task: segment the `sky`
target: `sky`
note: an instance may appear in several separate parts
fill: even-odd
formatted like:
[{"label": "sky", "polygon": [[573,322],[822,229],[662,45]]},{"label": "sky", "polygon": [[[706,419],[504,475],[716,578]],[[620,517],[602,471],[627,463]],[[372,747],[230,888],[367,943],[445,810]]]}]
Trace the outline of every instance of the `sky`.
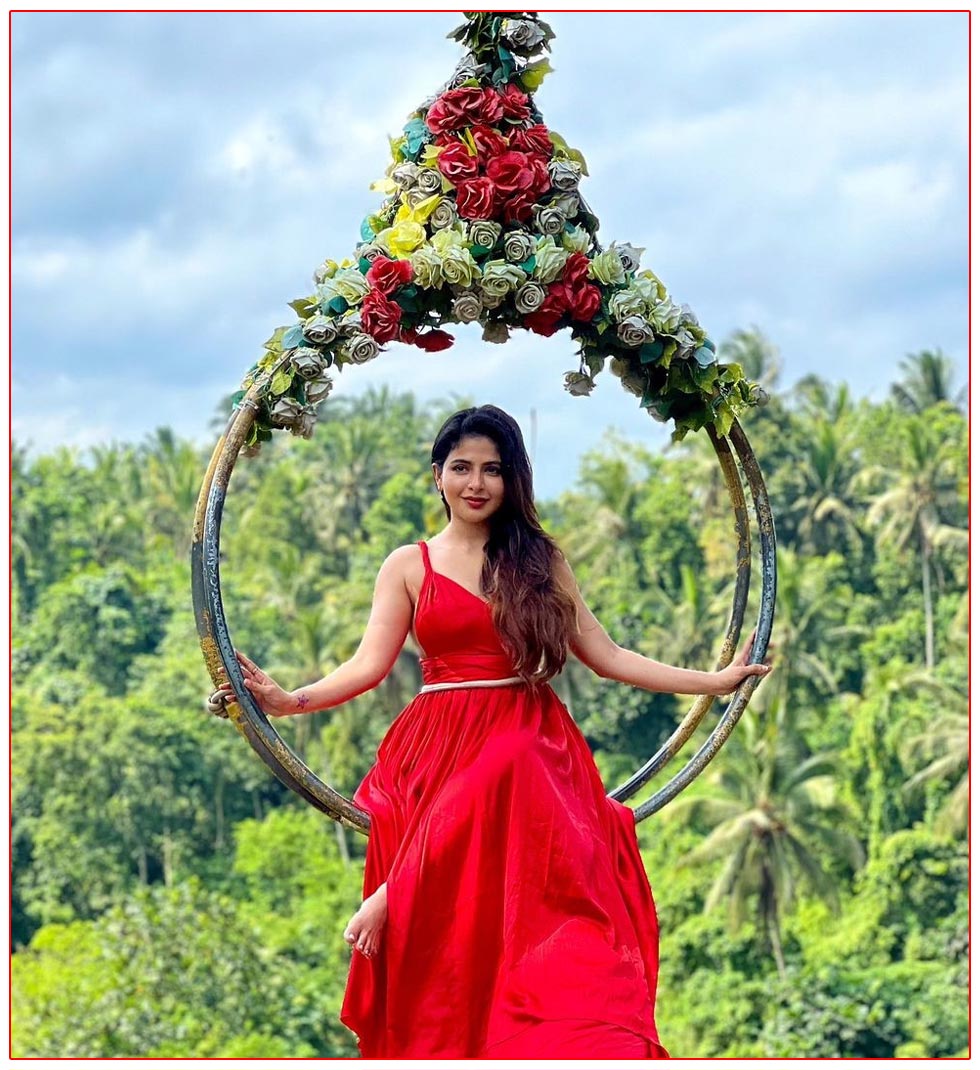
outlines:
[{"label": "sky", "polygon": [[[369,188],[389,164],[388,138],[448,78],[462,50],[445,36],[461,21],[459,13],[17,13],[12,14],[12,432],[32,453],[141,439],[163,425],[204,446],[214,442],[217,406],[237,385],[275,327],[295,321],[288,301],[309,294],[316,265],[352,254],[362,217],[381,201]],[[956,362],[958,388],[967,379],[968,161],[968,26],[966,13],[557,13],[546,16],[555,31],[551,73],[535,97],[547,124],[584,153],[590,170],[581,191],[601,221],[600,240],[633,243],[679,303],[689,303],[714,340],[756,325],[781,351],[783,389],[810,373],[849,383],[855,396],[883,399],[906,354],[939,347]],[[578,367],[568,334],[546,339],[519,332],[504,347],[482,343],[478,327],[452,328],[458,343],[439,355],[393,344],[369,365],[345,369],[335,380],[334,397],[385,385],[427,399],[461,395],[511,410],[527,434],[535,411],[537,493],[551,497],[574,482],[580,457],[612,428],[656,448],[668,440],[670,427],[653,422],[607,370],[591,398],[573,398],[562,389],[563,372]]]}]

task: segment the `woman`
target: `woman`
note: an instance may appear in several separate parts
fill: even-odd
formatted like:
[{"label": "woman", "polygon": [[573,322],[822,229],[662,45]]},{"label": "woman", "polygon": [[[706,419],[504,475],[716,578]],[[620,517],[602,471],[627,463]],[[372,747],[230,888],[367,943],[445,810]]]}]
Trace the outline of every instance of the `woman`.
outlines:
[{"label": "woman", "polygon": [[[396,717],[353,800],[371,814],[362,904],[344,932],[354,951],[341,1017],[366,1057],[666,1057],[654,1020],[658,959],[658,923],[651,891],[638,850],[632,810],[608,798],[585,739],[547,681],[561,670],[569,650],[601,676],[653,691],[724,695],[749,675],[765,675],[769,665],[747,663],[751,639],[735,663],[716,673],[673,668],[616,646],[584,604],[570,568],[537,519],[528,458],[517,422],[490,405],[459,411],[443,425],[432,448],[432,470],[449,522],[437,537],[393,551],[380,568],[368,626],[351,660],[315,684],[288,693],[240,653],[245,685],[267,715],[284,716],[333,707],[379,684],[389,671],[410,632],[422,652],[423,691]],[[233,697],[225,682],[217,697]]]}]

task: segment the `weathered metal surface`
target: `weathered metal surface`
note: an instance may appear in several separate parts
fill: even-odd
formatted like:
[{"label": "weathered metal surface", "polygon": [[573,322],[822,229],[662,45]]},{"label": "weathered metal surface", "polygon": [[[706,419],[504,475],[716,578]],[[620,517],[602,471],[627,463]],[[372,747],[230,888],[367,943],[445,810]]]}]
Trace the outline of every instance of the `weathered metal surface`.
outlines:
[{"label": "weathered metal surface", "polygon": [[[367,835],[371,816],[317,777],[283,741],[245,687],[221,602],[219,558],[220,524],[226,490],[239,452],[254,422],[256,385],[246,395],[213,452],[196,508],[191,556],[194,612],[202,649],[211,679],[217,687],[222,668],[240,701],[228,705],[229,719],[281,782],[317,808],[344,825]],[[762,476],[752,450],[738,422],[734,420],[728,438],[734,446],[753,499],[759,529],[762,570],[762,596],[751,660],[760,662],[768,646],[775,605],[776,569],[772,515]],[[744,619],[751,569],[751,543],[745,498],[729,444],[709,427],[708,432],[719,459],[733,507],[736,537],[736,582],[731,615],[716,668],[724,668],[732,659]],[[736,692],[716,728],[687,765],[660,790],[633,811],[637,823],[659,810],[695,779],[727,741],[760,678],[749,676]],[[694,732],[713,702],[713,696],[699,696],[669,739],[631,778],[608,794],[620,802],[631,797],[677,753]]]},{"label": "weathered metal surface", "polygon": [[[737,421],[733,421],[728,437],[736,451],[754,503],[760,538],[760,554],[762,569],[762,589],[755,637],[750,654],[750,662],[760,662],[765,655],[771,634],[775,605],[776,583],[776,562],[774,529],[770,505],[761,472],[748,440]],[[733,696],[719,723],[705,742],[679,773],[674,776],[666,785],[634,810],[634,819],[638,823],[659,810],[694,781],[720,750],[731,734],[761,678],[751,675],[745,679]]]},{"label": "weathered metal surface", "polygon": [[229,719],[280,781],[311,804],[345,825],[366,834],[370,826],[369,815],[319,779],[298,757],[278,734],[245,687],[224,613],[220,588],[220,525],[226,491],[235,462],[254,421],[256,385],[246,395],[214,451],[198,501],[191,553],[193,605],[201,647],[213,683],[218,686],[222,668],[238,698],[237,702],[228,704]]},{"label": "weathered metal surface", "polygon": [[[710,439],[718,457],[733,508],[737,544],[736,553],[736,581],[731,614],[716,669],[725,668],[732,659],[744,619],[751,568],[751,538],[746,503],[738,471],[727,440],[721,438],[709,427]],[[630,798],[677,754],[696,729],[714,702],[714,695],[698,697],[672,734],[654,755],[629,779],[608,794],[621,803]]]}]

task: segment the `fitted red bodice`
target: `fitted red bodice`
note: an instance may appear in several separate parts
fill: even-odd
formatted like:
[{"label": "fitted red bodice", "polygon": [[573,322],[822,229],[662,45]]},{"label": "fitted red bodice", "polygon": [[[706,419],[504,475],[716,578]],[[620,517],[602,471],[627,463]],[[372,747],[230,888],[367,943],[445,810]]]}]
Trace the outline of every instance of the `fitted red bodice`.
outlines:
[{"label": "fitted red bodice", "polygon": [[420,660],[424,684],[483,680],[504,679],[515,675],[512,662],[502,645],[493,623],[491,608],[487,602],[450,578],[434,571],[431,566],[427,545],[423,540],[420,545],[424,566],[424,577],[417,601],[414,624],[416,637],[426,656]]}]

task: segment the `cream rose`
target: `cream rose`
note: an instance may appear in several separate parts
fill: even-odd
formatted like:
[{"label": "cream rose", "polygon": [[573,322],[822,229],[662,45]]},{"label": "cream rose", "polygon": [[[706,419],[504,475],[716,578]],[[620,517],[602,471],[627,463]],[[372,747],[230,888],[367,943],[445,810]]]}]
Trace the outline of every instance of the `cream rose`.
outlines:
[{"label": "cream rose", "polygon": [[315,379],[325,367],[325,361],[323,356],[317,349],[306,347],[300,347],[291,351],[290,358],[290,363],[298,375],[305,379]]},{"label": "cream rose", "polygon": [[550,205],[535,205],[532,209],[532,216],[539,231],[547,235],[555,235],[561,233],[564,229],[566,221],[566,216],[561,210]]},{"label": "cream rose", "polygon": [[544,285],[555,281],[561,274],[570,255],[568,251],[557,246],[551,237],[541,237],[534,248],[535,264],[533,271],[533,277]]},{"label": "cream rose", "polygon": [[531,281],[526,283],[516,291],[514,299],[516,310],[523,315],[536,311],[544,301],[546,294],[545,288],[538,282]]},{"label": "cream rose", "polygon": [[330,394],[334,382],[328,377],[322,376],[308,382],[305,387],[307,400],[309,404],[317,404],[322,401]]},{"label": "cream rose", "polygon": [[303,324],[303,336],[315,346],[325,346],[335,339],[337,335],[337,328],[335,322],[331,318],[321,315],[315,315],[308,318]]},{"label": "cream rose", "polygon": [[424,167],[419,169],[417,179],[416,188],[424,192],[426,197],[438,192],[441,192],[443,188],[442,177],[438,171],[432,168]]},{"label": "cream rose", "polygon": [[499,238],[502,231],[501,225],[495,222],[482,220],[477,220],[468,225],[468,237],[470,242],[486,249],[492,249]]},{"label": "cream rose", "polygon": [[360,365],[369,361],[378,355],[380,348],[378,344],[370,335],[363,333],[353,335],[342,346],[342,353],[354,364]]},{"label": "cream rose", "polygon": [[526,273],[521,269],[503,260],[494,260],[486,263],[484,267],[481,288],[487,294],[503,296],[520,286],[527,278]]},{"label": "cream rose", "polygon": [[444,197],[438,202],[429,218],[430,223],[434,230],[441,230],[454,225],[459,219],[454,201],[450,198]]},{"label": "cream rose", "polygon": [[520,264],[527,260],[535,250],[535,242],[531,235],[522,230],[512,230],[505,235],[503,249],[505,259],[513,263]]},{"label": "cream rose", "polygon": [[441,269],[443,277],[448,284],[468,287],[479,274],[479,268],[468,248],[451,244],[441,256]]},{"label": "cream rose", "polygon": [[453,302],[452,309],[452,318],[461,323],[469,323],[479,320],[485,308],[479,296],[472,292],[465,292],[458,295]]},{"label": "cream rose", "polygon": [[617,336],[627,347],[636,348],[654,340],[655,335],[653,329],[642,316],[633,315],[626,318],[618,325]]}]

